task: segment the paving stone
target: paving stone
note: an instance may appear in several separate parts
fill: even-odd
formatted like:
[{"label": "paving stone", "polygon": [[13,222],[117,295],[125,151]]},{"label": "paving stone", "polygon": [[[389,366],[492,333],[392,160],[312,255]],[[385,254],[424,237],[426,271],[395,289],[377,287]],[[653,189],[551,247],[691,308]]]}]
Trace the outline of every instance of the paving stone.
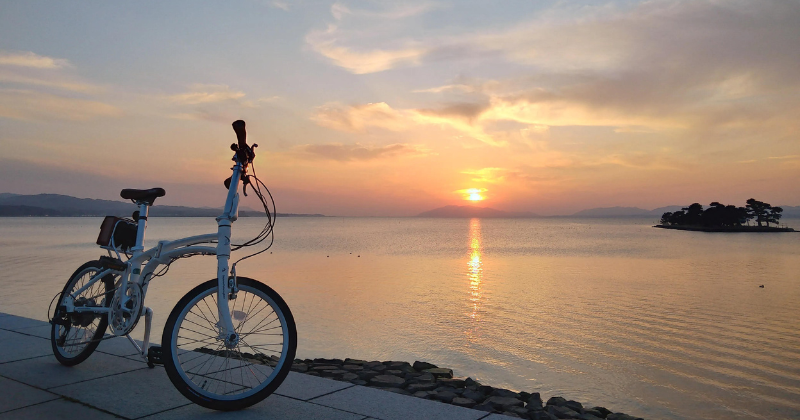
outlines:
[{"label": "paving stone", "polygon": [[120,420],[114,416],[78,403],[68,401],[61,399],[36,405],[0,414],[0,420],[27,420],[36,419],[59,420]]},{"label": "paving stone", "polygon": [[49,323],[44,325],[39,325],[35,326],[16,329],[13,331],[23,334],[36,337],[45,339],[50,340],[51,331],[52,327]]},{"label": "paving stone", "polygon": [[[139,357],[136,349],[129,341],[126,337],[110,337],[101,341],[96,351],[117,356],[122,356],[139,361],[143,360]],[[142,342],[138,340],[135,340],[141,348]]]},{"label": "paving stone", "polygon": [[8,315],[0,318],[0,329],[9,330],[16,330],[25,328],[41,326],[46,325],[50,325],[45,321],[41,321],[28,318],[19,317],[14,315]]},{"label": "paving stone", "polygon": [[275,392],[276,394],[306,401],[332,392],[355,386],[352,384],[325,378],[321,378],[294,372],[290,372],[285,380]]},{"label": "paving stone", "polygon": [[313,403],[386,420],[476,420],[482,418],[486,413],[424,399],[411,397],[360,386],[355,386],[311,400]]},{"label": "paving stone", "polygon": [[0,330],[0,364],[37,357],[52,355],[52,350],[50,342],[37,337],[26,335],[4,330]]},{"label": "paving stone", "polygon": [[82,363],[76,366],[68,367],[62,365],[52,356],[24,360],[0,365],[0,375],[40,388],[46,389],[98,378],[139,369],[146,369],[146,365],[141,362],[135,362],[122,358],[99,353],[95,353]]},{"label": "paving stone", "polygon": [[232,412],[219,412],[203,408],[194,404],[160,413],[147,418],[147,420],[193,420],[197,419],[228,420],[312,420],[316,419],[323,420],[362,420],[364,416],[288,398],[273,394],[260,403],[243,410]]},{"label": "paving stone", "polygon": [[12,380],[0,377],[0,405],[0,413],[60,398],[57,395],[28,386]]},{"label": "paving stone", "polygon": [[121,374],[54,388],[49,391],[75,399],[90,405],[126,418],[136,418],[187,405],[192,403],[176,390],[161,366],[153,369],[145,368]]}]

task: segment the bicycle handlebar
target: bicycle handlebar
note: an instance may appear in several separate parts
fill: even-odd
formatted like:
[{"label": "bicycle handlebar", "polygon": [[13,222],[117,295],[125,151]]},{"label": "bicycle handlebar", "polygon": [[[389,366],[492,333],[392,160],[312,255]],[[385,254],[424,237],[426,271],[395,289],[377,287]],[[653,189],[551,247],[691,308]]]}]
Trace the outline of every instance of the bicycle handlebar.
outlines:
[{"label": "bicycle handlebar", "polygon": [[255,144],[251,147],[246,144],[246,136],[245,121],[241,120],[237,120],[232,123],[232,126],[237,136],[238,144],[232,144],[231,149],[235,151],[239,161],[246,168],[249,163],[252,162],[255,157],[254,149],[259,145]]},{"label": "bicycle handlebar", "polygon": [[[249,182],[246,173],[248,165],[253,162],[255,156],[254,149],[259,145],[255,144],[251,147],[246,144],[246,136],[245,121],[241,120],[236,120],[231,124],[237,136],[238,144],[231,144],[231,148],[236,154],[234,158],[242,166],[241,178],[240,178],[243,183],[243,192],[245,196],[247,196],[246,187]],[[231,181],[230,177],[224,181],[225,188],[230,189]]]},{"label": "bicycle handlebar", "polygon": [[240,148],[247,146],[246,141],[246,136],[245,121],[241,120],[237,120],[232,123],[233,130],[234,130],[237,136],[238,144]]}]

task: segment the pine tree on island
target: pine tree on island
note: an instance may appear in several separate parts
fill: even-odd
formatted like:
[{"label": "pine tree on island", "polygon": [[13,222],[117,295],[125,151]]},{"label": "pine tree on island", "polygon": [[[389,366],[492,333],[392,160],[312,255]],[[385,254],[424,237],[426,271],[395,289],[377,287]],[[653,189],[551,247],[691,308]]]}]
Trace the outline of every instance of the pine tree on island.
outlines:
[{"label": "pine tree on island", "polygon": [[737,207],[733,205],[725,205],[718,202],[712,202],[706,210],[700,203],[694,203],[676,212],[667,212],[662,215],[660,222],[661,227],[693,227],[716,228],[732,228],[748,226],[751,220],[755,220],[758,227],[770,228],[770,224],[777,226],[782,215],[783,209],[752,198],[747,200],[745,207]]}]

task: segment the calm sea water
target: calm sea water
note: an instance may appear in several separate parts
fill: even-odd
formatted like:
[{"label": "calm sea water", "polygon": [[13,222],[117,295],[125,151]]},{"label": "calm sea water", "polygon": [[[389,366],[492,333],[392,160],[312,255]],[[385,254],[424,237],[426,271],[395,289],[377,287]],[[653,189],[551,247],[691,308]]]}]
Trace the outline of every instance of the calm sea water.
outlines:
[{"label": "calm sea water", "polygon": [[[493,219],[280,218],[272,252],[243,262],[238,273],[263,281],[281,293],[293,311],[299,334],[298,357],[351,357],[372,360],[422,360],[453,368],[459,376],[470,376],[490,385],[541,392],[544,398],[556,395],[653,419],[756,419],[800,418],[800,234],[715,234],[659,230],[649,227],[653,220]],[[0,218],[0,311],[45,320],[48,303],[79,264],[101,255],[94,244],[101,218]],[[154,328],[159,334],[172,307],[193,286],[214,277],[215,258],[196,257],[174,263],[168,274],[152,282],[146,304],[155,310]],[[187,218],[151,219],[146,243],[216,231],[214,220]],[[244,219],[234,224],[235,237],[245,238],[260,229],[260,219]],[[788,220],[786,224],[800,228],[800,221]]]}]

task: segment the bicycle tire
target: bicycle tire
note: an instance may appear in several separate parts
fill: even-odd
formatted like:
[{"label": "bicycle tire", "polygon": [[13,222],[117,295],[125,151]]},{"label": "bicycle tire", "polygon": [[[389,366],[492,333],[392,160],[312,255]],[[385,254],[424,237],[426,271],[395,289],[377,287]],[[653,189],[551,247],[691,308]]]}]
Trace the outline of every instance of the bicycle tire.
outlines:
[{"label": "bicycle tire", "polygon": [[[98,346],[104,335],[108,324],[108,318],[107,313],[93,314],[85,312],[81,315],[73,315],[62,313],[60,308],[65,295],[80,287],[87,280],[86,276],[92,273],[98,273],[104,269],[99,260],[87,262],[78,268],[70,277],[60,295],[51,324],[51,346],[55,357],[62,365],[73,366],[83,362],[91,355]],[[92,286],[76,298],[85,298],[84,293],[88,292],[89,298],[93,305],[97,305],[97,299],[102,292],[102,297],[99,302],[99,306],[108,307],[113,296],[114,277],[111,273],[101,279],[96,285],[102,284],[103,290],[98,287]],[[72,329],[76,329],[74,336],[78,336],[77,330],[92,331],[90,335],[86,341],[82,341],[83,347],[75,353],[68,351],[68,347],[76,347],[76,345],[64,346]],[[85,327],[95,325],[94,331]],[[60,320],[67,323],[66,325],[58,321]],[[86,333],[82,334],[86,340]]]},{"label": "bicycle tire", "polygon": [[[246,277],[238,277],[238,298],[229,302],[236,331],[242,338],[234,349],[227,349],[219,338],[214,315],[218,315],[216,304],[218,285],[216,278],[201,284],[190,291],[178,302],[167,320],[162,337],[162,356],[168,377],[179,392],[191,401],[206,408],[224,411],[240,410],[262,401],[277,389],[289,373],[296,352],[297,334],[294,319],[287,305],[277,292],[262,283]],[[266,310],[267,304],[274,313],[274,319],[266,325],[264,319],[254,326],[246,324]],[[262,340],[278,340],[280,334],[280,343],[252,345],[245,341],[246,336],[258,341],[260,335],[277,337]],[[274,330],[280,327],[280,333],[268,334],[262,329],[277,321],[276,325],[267,329]],[[266,378],[252,386],[247,385],[260,380],[257,372]],[[276,348],[280,348],[279,357],[264,352],[278,353]],[[203,310],[202,318],[193,308]],[[257,304],[253,304],[257,296],[261,301]],[[257,313],[262,301],[266,304]],[[216,347],[216,351],[205,347]],[[241,350],[252,350],[253,354]],[[218,391],[222,383],[222,392]],[[236,374],[241,375],[241,382]]]}]

